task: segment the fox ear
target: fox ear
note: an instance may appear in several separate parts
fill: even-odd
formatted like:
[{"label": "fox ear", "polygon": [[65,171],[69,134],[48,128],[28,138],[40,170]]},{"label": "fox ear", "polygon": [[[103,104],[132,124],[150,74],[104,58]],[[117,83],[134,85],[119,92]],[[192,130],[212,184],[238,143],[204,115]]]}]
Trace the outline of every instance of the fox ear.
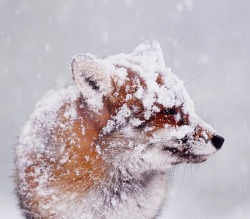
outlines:
[{"label": "fox ear", "polygon": [[71,65],[72,72],[74,81],[77,87],[81,93],[88,105],[96,112],[102,109],[102,102],[103,96],[108,94],[111,89],[110,78],[111,76],[107,68],[104,64],[102,60],[98,60],[93,56],[89,54],[84,54],[82,55],[78,55],[74,56]]},{"label": "fox ear", "polygon": [[165,68],[165,64],[163,54],[160,45],[157,41],[153,40],[149,40],[141,44],[133,51],[132,55],[134,56],[141,57],[146,61],[149,63],[156,63],[161,67]]}]

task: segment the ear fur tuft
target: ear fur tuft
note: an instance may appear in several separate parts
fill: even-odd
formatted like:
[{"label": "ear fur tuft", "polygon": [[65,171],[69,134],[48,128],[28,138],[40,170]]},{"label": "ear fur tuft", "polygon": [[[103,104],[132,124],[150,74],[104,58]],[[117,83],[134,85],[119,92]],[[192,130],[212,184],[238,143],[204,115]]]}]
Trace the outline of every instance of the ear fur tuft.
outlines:
[{"label": "ear fur tuft", "polygon": [[102,108],[103,104],[102,102],[103,96],[108,94],[111,88],[110,83],[110,74],[107,67],[104,64],[102,60],[96,59],[93,55],[87,54],[78,55],[74,56],[71,65],[72,73],[74,81],[77,87],[81,93],[87,103],[94,111],[98,112]]}]

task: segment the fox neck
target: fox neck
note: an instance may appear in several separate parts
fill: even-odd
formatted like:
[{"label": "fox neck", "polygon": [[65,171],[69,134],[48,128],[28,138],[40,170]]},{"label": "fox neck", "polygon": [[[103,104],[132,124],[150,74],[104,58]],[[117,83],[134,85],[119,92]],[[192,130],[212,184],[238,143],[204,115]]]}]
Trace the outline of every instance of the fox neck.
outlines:
[{"label": "fox neck", "polygon": [[[108,162],[108,166],[109,172],[100,184],[98,184],[95,190],[99,194],[93,194],[99,198],[97,199],[103,201],[98,205],[92,205],[94,209],[90,210],[97,213],[95,214],[100,216],[100,209],[105,219],[106,218],[112,218],[111,215],[119,215],[118,218],[124,218],[131,217],[131,212],[137,212],[138,214],[136,218],[150,218],[154,217],[156,213],[163,203],[167,187],[167,168],[157,168],[145,160],[138,145],[128,145],[135,139],[130,139],[134,136],[126,136],[126,141],[117,141],[118,136],[123,135],[120,133],[113,133],[111,138],[115,139],[116,144],[120,142],[120,145],[112,145],[109,139],[102,139],[102,142],[108,142],[113,146],[107,150],[107,155],[103,149],[102,152],[102,158]],[[99,147],[102,147],[101,143]]]},{"label": "fox neck", "polygon": [[91,211],[94,212],[94,218],[112,218],[112,216],[115,218],[124,218],[131,217],[131,212],[135,212],[133,214],[133,218],[151,218],[155,217],[162,205],[163,205],[167,187],[167,177],[166,172],[153,170],[148,168],[143,167],[142,163],[138,164],[135,163],[131,165],[141,165],[134,168],[138,171],[131,171],[128,167],[126,162],[117,166],[112,167],[108,178],[98,186],[100,187],[95,190],[98,194],[90,194],[89,193],[90,197],[94,195],[97,199],[100,205],[96,205],[96,203],[92,203]]},{"label": "fox neck", "polygon": [[152,170],[145,171],[135,175],[128,170],[123,168],[123,170],[117,170],[117,175],[112,177],[112,182],[110,185],[110,191],[104,200],[107,200],[107,203],[104,203],[104,206],[108,206],[110,210],[111,209],[116,212],[116,215],[120,214],[119,218],[127,218],[130,214],[130,212],[138,212],[138,215],[134,218],[151,218],[156,216],[156,213],[163,203],[166,191],[166,184],[167,180],[166,178],[166,174],[162,172],[156,172]]}]

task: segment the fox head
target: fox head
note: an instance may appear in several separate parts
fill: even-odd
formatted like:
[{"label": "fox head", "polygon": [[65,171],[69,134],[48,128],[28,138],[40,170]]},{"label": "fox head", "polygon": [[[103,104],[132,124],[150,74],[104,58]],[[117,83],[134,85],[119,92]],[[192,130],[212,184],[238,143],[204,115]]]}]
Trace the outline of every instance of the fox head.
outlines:
[{"label": "fox head", "polygon": [[112,151],[113,156],[119,160],[121,156],[134,157],[139,157],[140,160],[158,168],[163,166],[181,163],[199,163],[204,161],[212,154],[222,147],[224,140],[221,136],[217,135],[213,128],[204,122],[196,115],[193,102],[186,90],[182,81],[166,67],[160,45],[155,41],[148,41],[138,46],[131,54],[121,54],[109,57],[103,60],[96,59],[94,56],[87,54],[75,56],[72,62],[72,69],[73,77],[77,87],[80,91],[86,105],[97,114],[101,114],[104,108],[108,109],[110,115],[106,124],[101,131],[102,140],[95,143],[105,155],[105,151]]}]

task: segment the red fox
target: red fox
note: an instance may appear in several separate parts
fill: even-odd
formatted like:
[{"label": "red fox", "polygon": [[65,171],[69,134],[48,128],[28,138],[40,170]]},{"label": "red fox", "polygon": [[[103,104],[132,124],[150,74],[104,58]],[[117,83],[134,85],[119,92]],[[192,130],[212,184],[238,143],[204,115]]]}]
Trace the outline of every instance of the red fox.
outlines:
[{"label": "red fox", "polygon": [[216,134],[214,130],[196,115],[192,101],[186,90],[182,81],[166,67],[159,43],[155,41],[148,41],[138,46],[131,54],[122,54],[111,56],[103,60],[98,59],[91,54],[76,55],[71,63],[73,78],[75,84],[59,91],[51,91],[38,103],[34,112],[25,126],[16,149],[16,175],[17,193],[25,216],[30,219],[41,218],[85,219],[108,218],[156,218],[164,202],[168,184],[168,172],[173,165],[184,163],[201,163],[223,146],[224,138]]}]

